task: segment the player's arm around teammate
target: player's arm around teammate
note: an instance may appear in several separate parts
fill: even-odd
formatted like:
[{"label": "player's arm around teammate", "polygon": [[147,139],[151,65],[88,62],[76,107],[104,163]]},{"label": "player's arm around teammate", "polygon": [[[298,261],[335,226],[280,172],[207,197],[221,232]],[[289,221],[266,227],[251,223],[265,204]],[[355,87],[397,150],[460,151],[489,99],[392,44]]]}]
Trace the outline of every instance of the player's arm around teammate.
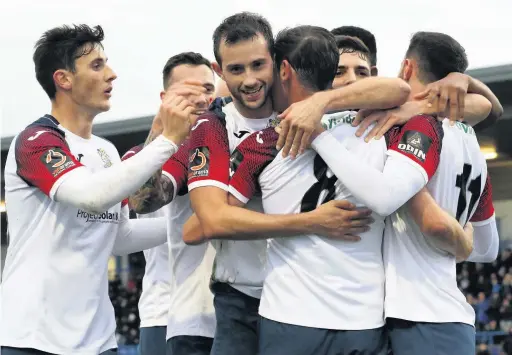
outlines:
[{"label": "player's arm around teammate", "polygon": [[412,117],[419,114],[436,115],[441,118],[449,117],[452,122],[461,120],[461,114],[464,118],[464,121],[478,130],[484,129],[495,122],[503,114],[503,109],[499,101],[489,88],[477,80],[465,74],[454,72],[440,80],[428,85],[424,91],[414,96],[414,100],[409,101],[399,107],[386,110],[361,110],[352,125],[360,125],[355,135],[360,136],[373,122],[377,122],[364,139],[368,141],[374,138],[379,139],[390,129],[396,125],[403,125]]}]

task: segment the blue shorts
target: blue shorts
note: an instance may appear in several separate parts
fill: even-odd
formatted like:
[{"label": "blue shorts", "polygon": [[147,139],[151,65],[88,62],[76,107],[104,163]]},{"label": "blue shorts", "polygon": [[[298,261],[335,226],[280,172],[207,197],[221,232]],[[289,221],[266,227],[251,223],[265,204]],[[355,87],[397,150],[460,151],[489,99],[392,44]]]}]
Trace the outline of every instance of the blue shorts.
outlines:
[{"label": "blue shorts", "polygon": [[211,288],[214,294],[214,303],[216,315],[216,330],[211,355],[258,355],[258,332],[259,316],[258,312],[260,300],[249,296],[224,283],[214,283]]},{"label": "blue shorts", "polygon": [[387,355],[388,351],[388,338],[384,327],[366,330],[336,330],[313,328],[282,323],[273,321],[262,317],[260,321],[260,338],[259,343],[260,355]]},{"label": "blue shorts", "polygon": [[155,326],[153,327],[144,327],[140,328],[140,338],[139,342],[138,351],[139,355],[165,355],[167,346],[166,343],[166,326]]},{"label": "blue shorts", "polygon": [[213,343],[213,339],[211,338],[199,336],[176,336],[167,340],[167,355],[210,355]]},{"label": "blue shorts", "polygon": [[475,328],[467,324],[461,323],[437,323],[415,322],[392,318],[388,318],[386,322],[390,339],[393,355],[471,355],[475,354]]}]

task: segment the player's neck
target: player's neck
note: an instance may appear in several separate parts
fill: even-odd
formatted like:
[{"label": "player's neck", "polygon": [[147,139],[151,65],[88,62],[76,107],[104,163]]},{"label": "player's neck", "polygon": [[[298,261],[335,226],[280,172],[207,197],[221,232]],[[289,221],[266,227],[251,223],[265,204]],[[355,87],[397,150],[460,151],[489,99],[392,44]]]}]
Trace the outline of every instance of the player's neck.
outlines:
[{"label": "player's neck", "polygon": [[415,78],[411,78],[408,83],[411,89],[408,101],[410,101],[414,100],[414,96],[424,91],[426,87],[426,85]]},{"label": "player's neck", "polygon": [[252,109],[248,108],[236,99],[233,99],[233,102],[238,112],[244,117],[248,119],[257,119],[268,118],[273,113],[272,100],[268,97],[264,105],[257,109]]},{"label": "player's neck", "polygon": [[313,95],[313,92],[307,89],[300,85],[298,85],[289,91],[288,99],[289,105],[290,105],[297,102],[302,101],[308,98]]},{"label": "player's neck", "polygon": [[62,127],[71,132],[85,139],[89,139],[92,134],[92,126],[95,115],[89,112],[72,102],[63,100],[52,100],[52,106],[51,115],[56,118]]}]

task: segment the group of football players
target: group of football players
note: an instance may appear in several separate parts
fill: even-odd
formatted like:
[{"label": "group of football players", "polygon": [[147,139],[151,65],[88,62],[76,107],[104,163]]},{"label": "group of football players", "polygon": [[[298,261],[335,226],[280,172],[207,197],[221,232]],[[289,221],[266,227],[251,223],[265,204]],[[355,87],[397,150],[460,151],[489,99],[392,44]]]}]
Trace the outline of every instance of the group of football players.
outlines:
[{"label": "group of football players", "polygon": [[[145,251],[146,267],[140,304],[141,328],[139,352],[143,355],[257,355],[389,354],[402,355],[475,354],[475,313],[456,286],[457,261],[490,262],[496,258],[499,242],[486,163],[474,132],[493,124],[503,110],[497,98],[483,83],[465,74],[469,62],[462,46],[449,35],[433,32],[414,33],[396,78],[378,77],[375,37],[367,30],[350,26],[329,30],[315,26],[297,26],[274,33],[265,17],[245,11],[226,18],[213,32],[214,63],[194,51],[171,56],[164,67],[161,103],[146,141],[126,152],[122,159],[113,144],[91,133],[94,116],[109,110],[115,72],[109,67],[102,43],[104,36],[101,26],[61,26],[45,32],[36,44],[34,55],[36,78],[51,100],[51,111],[25,128],[12,142],[5,167],[6,204],[10,238],[1,287],[0,340],[2,355],[73,354],[116,354],[115,317],[108,293],[107,265],[110,256]],[[138,214],[136,219],[129,219],[129,208]]]}]

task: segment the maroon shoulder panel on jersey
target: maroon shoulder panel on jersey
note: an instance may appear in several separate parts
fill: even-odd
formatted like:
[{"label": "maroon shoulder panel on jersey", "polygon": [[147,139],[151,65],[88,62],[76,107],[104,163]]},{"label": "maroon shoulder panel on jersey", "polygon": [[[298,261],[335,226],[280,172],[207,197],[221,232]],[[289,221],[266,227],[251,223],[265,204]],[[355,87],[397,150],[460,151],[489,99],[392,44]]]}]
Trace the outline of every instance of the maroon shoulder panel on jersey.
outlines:
[{"label": "maroon shoulder panel on jersey", "polygon": [[[124,154],[121,158],[122,162],[123,161],[132,157],[142,150],[144,146],[144,144],[140,144],[134,147],[133,147]],[[129,204],[129,199],[127,198],[122,201],[122,207]]]},{"label": "maroon shoulder panel on jersey", "polygon": [[432,116],[423,115],[419,115],[412,118],[397,132],[391,132],[388,143],[388,149],[395,151],[409,158],[420,165],[425,171],[429,179],[433,176],[437,169],[439,163],[442,146],[442,141],[444,134],[442,123]]},{"label": "maroon shoulder panel on jersey", "polygon": [[144,144],[140,144],[134,147],[133,147],[124,154],[121,158],[122,162],[123,161],[133,156],[142,150],[144,146]]},{"label": "maroon shoulder panel on jersey", "polygon": [[189,187],[193,183],[208,180],[215,180],[227,186],[229,182],[229,144],[226,129],[220,118],[216,116],[213,112],[208,112],[198,118],[193,128],[191,129],[189,147],[188,182]]},{"label": "maroon shoulder panel on jersey", "polygon": [[278,153],[276,145],[279,136],[272,126],[261,131],[255,132],[245,139],[235,150],[231,156],[230,163],[230,187],[234,189],[248,200],[252,198],[259,188],[258,179],[259,175],[267,165],[271,163]]},{"label": "maroon shoulder panel on jersey", "polygon": [[173,187],[176,189],[178,195],[184,195],[188,192],[187,185],[187,173],[189,162],[189,146],[190,142],[187,138],[180,146],[177,152],[171,156],[163,166],[162,170],[174,177],[177,186]]},{"label": "maroon shoulder panel on jersey", "polygon": [[73,156],[65,139],[64,133],[57,129],[47,126],[31,125],[18,135],[15,145],[15,157],[17,165],[17,174],[25,181],[29,184],[38,188],[48,196],[55,182],[67,173],[83,165]]},{"label": "maroon shoulder panel on jersey", "polygon": [[487,179],[485,183],[484,188],[479,200],[478,205],[474,213],[470,218],[470,222],[479,222],[484,221],[490,218],[494,213],[494,208],[492,198],[492,187],[489,175],[487,175]]}]

